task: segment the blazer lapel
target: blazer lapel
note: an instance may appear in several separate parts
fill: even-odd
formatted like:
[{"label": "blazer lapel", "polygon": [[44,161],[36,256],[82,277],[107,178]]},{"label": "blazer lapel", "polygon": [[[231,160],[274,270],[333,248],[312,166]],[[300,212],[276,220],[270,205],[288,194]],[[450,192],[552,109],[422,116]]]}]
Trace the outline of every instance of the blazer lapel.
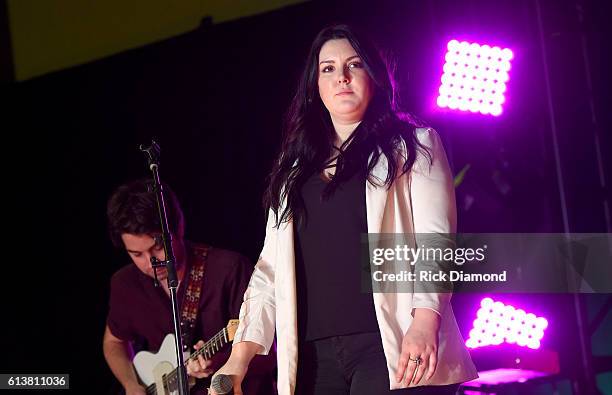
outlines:
[{"label": "blazer lapel", "polygon": [[[387,160],[386,156],[382,155],[379,158],[378,162],[371,172],[377,185],[372,185],[372,182],[366,181],[366,201],[367,223],[368,233],[381,233],[383,219],[388,192],[387,186],[383,185],[387,175]],[[372,158],[372,155],[370,155],[369,162]]]}]

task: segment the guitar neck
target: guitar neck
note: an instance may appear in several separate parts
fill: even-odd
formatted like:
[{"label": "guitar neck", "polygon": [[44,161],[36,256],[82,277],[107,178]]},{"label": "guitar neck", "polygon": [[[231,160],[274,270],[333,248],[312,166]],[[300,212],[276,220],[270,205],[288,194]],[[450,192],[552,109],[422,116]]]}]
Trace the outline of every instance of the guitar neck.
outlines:
[{"label": "guitar neck", "polygon": [[224,328],[221,330],[205,343],[204,346],[199,349],[192,354],[185,363],[185,367],[189,361],[197,359],[199,355],[202,355],[204,359],[209,359],[213,356],[227,344],[230,342],[227,328]]}]

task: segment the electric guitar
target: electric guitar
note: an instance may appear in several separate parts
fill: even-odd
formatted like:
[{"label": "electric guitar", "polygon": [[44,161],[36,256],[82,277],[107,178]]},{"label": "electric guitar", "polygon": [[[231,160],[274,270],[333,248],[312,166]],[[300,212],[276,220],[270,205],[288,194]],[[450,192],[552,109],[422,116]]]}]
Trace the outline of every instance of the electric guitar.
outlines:
[{"label": "electric guitar", "polygon": [[[141,381],[146,387],[146,393],[156,395],[169,395],[178,394],[178,369],[176,368],[175,339],[173,333],[166,335],[159,350],[156,354],[146,351],[142,351],[136,354],[133,360],[134,367]],[[225,346],[233,340],[239,321],[240,320],[230,320],[225,328],[218,332],[199,349],[192,354],[184,361],[185,367],[190,360],[197,360],[198,355],[202,355],[205,359],[209,359]],[[189,380],[190,387],[195,384],[195,380]]]}]

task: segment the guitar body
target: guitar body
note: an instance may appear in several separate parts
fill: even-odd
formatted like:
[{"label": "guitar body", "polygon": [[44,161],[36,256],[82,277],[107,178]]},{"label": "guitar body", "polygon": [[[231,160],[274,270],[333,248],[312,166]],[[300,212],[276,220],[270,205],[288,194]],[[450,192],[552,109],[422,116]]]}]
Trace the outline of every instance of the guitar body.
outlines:
[{"label": "guitar body", "polygon": [[[134,367],[142,383],[148,386],[155,384],[158,395],[173,395],[178,393],[178,391],[173,391],[166,386],[163,381],[163,377],[170,374],[176,367],[175,344],[174,346],[175,339],[174,335],[170,333],[164,339],[157,353],[153,353],[146,351],[142,351],[136,354],[133,360]],[[186,360],[188,355],[184,355]]]},{"label": "guitar body", "polygon": [[[170,332],[164,339],[157,353],[142,351],[136,354],[133,360],[134,367],[140,380],[147,388],[147,394],[168,395],[178,395],[177,383],[177,370],[175,348],[175,336]],[[188,352],[183,354],[186,362],[190,359],[196,359],[198,355],[202,355],[206,359],[210,358],[225,345],[230,343],[233,339],[239,320],[230,320],[227,326],[205,343],[201,349],[196,351],[190,356]],[[189,389],[195,385],[195,378],[189,376]]]}]

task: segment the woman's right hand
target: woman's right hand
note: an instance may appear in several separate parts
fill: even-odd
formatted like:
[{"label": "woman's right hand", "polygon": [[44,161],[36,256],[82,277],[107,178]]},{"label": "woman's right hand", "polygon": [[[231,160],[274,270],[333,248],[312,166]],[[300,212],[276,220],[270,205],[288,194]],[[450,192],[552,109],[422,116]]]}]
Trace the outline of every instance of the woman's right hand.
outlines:
[{"label": "woman's right hand", "polygon": [[[223,374],[231,378],[233,385],[233,391],[234,395],[243,395],[241,384],[246,374],[250,362],[255,355],[261,350],[263,350],[263,346],[250,341],[244,341],[233,344],[230,356],[226,363],[212,376],[211,383],[219,374]],[[214,395],[220,395],[210,389],[209,394]]]},{"label": "woman's right hand", "polygon": [[[221,374],[228,376],[231,378],[233,385],[233,395],[243,395],[241,384],[246,374],[248,367],[248,363],[245,361],[240,361],[235,358],[230,357],[226,363],[213,375],[211,382],[215,381],[215,377]],[[212,385],[209,394],[212,395],[219,395],[212,389]]]},{"label": "woman's right hand", "polygon": [[126,395],[146,395],[146,389],[138,383],[133,383],[135,384],[131,384],[126,387],[125,386],[125,391]]}]

